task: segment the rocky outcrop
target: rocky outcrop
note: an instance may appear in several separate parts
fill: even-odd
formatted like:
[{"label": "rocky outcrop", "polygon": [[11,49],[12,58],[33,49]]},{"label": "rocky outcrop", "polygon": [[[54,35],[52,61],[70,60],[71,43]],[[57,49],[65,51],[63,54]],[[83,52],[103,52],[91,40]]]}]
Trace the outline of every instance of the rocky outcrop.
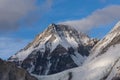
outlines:
[{"label": "rocky outcrop", "polygon": [[15,64],[11,62],[7,62],[0,59],[0,80],[37,80],[35,77],[31,76],[28,72],[21,68],[18,68]]}]

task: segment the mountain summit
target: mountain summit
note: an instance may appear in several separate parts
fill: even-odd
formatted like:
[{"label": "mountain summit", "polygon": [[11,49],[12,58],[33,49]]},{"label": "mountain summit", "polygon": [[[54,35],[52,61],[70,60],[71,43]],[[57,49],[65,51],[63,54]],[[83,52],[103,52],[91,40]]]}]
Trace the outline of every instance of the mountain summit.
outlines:
[{"label": "mountain summit", "polygon": [[79,32],[73,28],[69,26],[65,25],[60,25],[62,24],[57,25],[55,24],[51,24],[46,30],[38,35],[37,36],[33,42],[32,42],[23,49],[21,50],[10,58],[9,61],[12,61],[16,63],[17,65],[22,67],[28,71],[33,74],[41,75],[45,75],[57,73],[74,67],[81,66],[84,61],[88,56],[90,54],[89,52],[93,46],[97,43],[98,40],[89,38],[86,34]]},{"label": "mountain summit", "polygon": [[83,62],[83,65],[79,67],[65,71],[58,74],[47,76],[36,76],[38,79],[43,80],[120,80],[120,22],[118,22],[112,30],[102,39],[95,45],[91,51],[91,53],[87,59],[86,60],[84,64]]}]

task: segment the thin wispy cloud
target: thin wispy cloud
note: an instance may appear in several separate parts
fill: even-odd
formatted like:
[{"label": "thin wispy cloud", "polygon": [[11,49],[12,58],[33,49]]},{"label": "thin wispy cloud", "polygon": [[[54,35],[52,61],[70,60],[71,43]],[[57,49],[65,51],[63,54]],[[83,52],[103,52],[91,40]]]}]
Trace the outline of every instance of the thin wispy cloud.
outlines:
[{"label": "thin wispy cloud", "polygon": [[[27,25],[31,26],[29,24],[33,23],[40,19],[41,17],[52,9],[52,6],[53,0],[45,0],[40,4],[38,4],[37,0],[0,0],[0,33],[1,33],[5,34],[6,32],[18,30],[21,26],[22,23],[22,27],[23,29],[23,25]],[[6,59],[12,55],[14,54],[21,49],[27,44],[29,44],[27,43],[31,41],[30,40],[22,39],[13,38],[9,38],[4,36],[5,37],[0,37],[0,58]]]},{"label": "thin wispy cloud", "polygon": [[45,0],[41,5],[37,5],[36,2],[38,0],[0,0],[0,31],[4,31],[15,30],[19,28],[20,26],[20,20],[23,19],[24,19],[24,24],[26,24],[34,22],[34,20],[36,20],[45,13],[49,10],[51,9],[52,4],[52,0]]},{"label": "thin wispy cloud", "polygon": [[86,31],[92,30],[91,29],[96,27],[105,25],[110,23],[114,21],[118,21],[120,18],[120,5],[110,5],[112,6],[108,6],[102,9],[98,9],[95,11],[90,15],[82,19],[78,20],[74,20],[70,21],[69,20],[67,21],[61,22],[58,24],[64,24],[72,26],[76,28],[77,30],[85,32]]},{"label": "thin wispy cloud", "polygon": [[43,15],[47,13],[51,10],[52,10],[53,0],[46,0],[41,4],[39,5],[35,5],[35,7],[34,11],[31,11],[26,17],[25,15],[25,19],[23,21],[24,24],[28,24],[31,25],[33,23],[37,22]]},{"label": "thin wispy cloud", "polygon": [[23,47],[25,47],[26,43],[27,45],[29,41],[30,41],[32,40],[20,39],[12,38],[4,37],[0,37],[0,58],[5,59],[9,58],[10,56],[14,54],[18,51]]}]

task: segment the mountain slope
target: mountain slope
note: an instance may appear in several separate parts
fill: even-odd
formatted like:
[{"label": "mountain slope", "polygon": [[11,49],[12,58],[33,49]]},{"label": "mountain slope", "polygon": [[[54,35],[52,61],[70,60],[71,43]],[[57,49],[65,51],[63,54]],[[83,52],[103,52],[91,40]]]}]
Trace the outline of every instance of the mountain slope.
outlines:
[{"label": "mountain slope", "polygon": [[38,75],[45,75],[52,74],[66,70],[74,67],[81,66],[82,64],[89,54],[89,52],[93,46],[97,43],[98,40],[94,39],[91,39],[86,35],[82,33],[80,33],[76,30],[75,29],[70,27],[71,26],[63,25],[59,25],[51,24],[45,31],[37,36],[34,41],[27,46],[16,54],[12,56],[9,60],[14,62],[25,69],[29,71],[30,73]]},{"label": "mountain slope", "polygon": [[30,76],[30,74],[23,69],[19,68],[16,68],[18,67],[14,64],[10,62],[6,62],[0,59],[0,80],[38,80],[34,77]]},{"label": "mountain slope", "polygon": [[46,76],[38,76],[34,75],[39,78],[37,79],[44,80],[120,80],[120,22],[118,22],[114,28],[99,42],[96,45],[92,50],[93,51],[92,54],[91,54],[83,65],[84,66],[81,66],[77,68],[65,71],[54,75]]},{"label": "mountain slope", "polygon": [[108,48],[112,46],[113,45],[119,44],[120,42],[120,22],[118,22],[112,30],[100,41],[95,45],[91,51],[93,54],[91,54],[91,58],[90,56],[86,61],[87,62],[88,60],[88,62],[95,58],[95,57],[99,56],[108,50]]},{"label": "mountain slope", "polygon": [[[41,80],[113,80],[117,77],[120,77],[119,73],[119,69],[118,69],[120,65],[116,65],[119,64],[118,60],[119,62],[120,51],[118,56],[117,54],[119,53],[115,51],[118,50],[120,46],[120,45],[116,45],[116,47],[112,47],[104,54],[96,58],[88,63],[83,65],[83,66],[69,70],[53,75],[47,76],[39,76],[33,75],[36,77]],[[111,52],[112,50],[112,54]],[[113,54],[114,53],[116,54]]]}]

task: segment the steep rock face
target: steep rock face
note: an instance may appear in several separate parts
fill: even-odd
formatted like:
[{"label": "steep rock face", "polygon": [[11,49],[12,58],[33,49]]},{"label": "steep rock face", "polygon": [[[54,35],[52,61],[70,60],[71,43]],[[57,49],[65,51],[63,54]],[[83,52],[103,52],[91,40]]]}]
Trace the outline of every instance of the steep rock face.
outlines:
[{"label": "steep rock face", "polygon": [[23,69],[19,68],[14,64],[10,62],[6,62],[0,59],[0,80],[37,80],[37,79],[31,76],[30,75],[30,74]]},{"label": "steep rock face", "polygon": [[9,60],[14,62],[18,65],[29,71],[30,73],[40,75],[45,75],[52,74],[63,71],[67,69],[73,68],[74,67],[81,66],[82,64],[89,54],[89,52],[93,46],[97,43],[98,40],[94,39],[91,39],[86,35],[82,33],[80,33],[76,30],[75,29],[70,27],[66,25],[59,25],[51,24],[45,31],[37,36],[34,41],[27,46],[16,54],[12,56]]}]

